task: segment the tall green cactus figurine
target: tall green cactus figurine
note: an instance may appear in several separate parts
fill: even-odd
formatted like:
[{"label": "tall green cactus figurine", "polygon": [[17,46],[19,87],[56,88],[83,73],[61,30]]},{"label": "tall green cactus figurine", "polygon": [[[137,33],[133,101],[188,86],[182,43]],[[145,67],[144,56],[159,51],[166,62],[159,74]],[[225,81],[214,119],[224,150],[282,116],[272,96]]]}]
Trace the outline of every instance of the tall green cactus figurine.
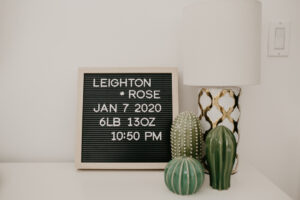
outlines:
[{"label": "tall green cactus figurine", "polygon": [[188,112],[183,112],[178,115],[175,119],[172,125],[171,130],[171,148],[172,158],[181,157],[179,156],[191,157],[197,159],[198,161],[202,161],[205,152],[204,145],[203,132],[200,126],[200,122],[198,118],[195,114]]},{"label": "tall green cactus figurine", "polygon": [[223,126],[218,126],[211,130],[208,134],[206,138],[206,155],[208,164],[208,168],[210,176],[210,185],[215,189],[222,190],[230,188],[230,178],[233,167],[235,161],[236,153],[236,147],[237,145],[236,140],[232,132],[227,128]]}]

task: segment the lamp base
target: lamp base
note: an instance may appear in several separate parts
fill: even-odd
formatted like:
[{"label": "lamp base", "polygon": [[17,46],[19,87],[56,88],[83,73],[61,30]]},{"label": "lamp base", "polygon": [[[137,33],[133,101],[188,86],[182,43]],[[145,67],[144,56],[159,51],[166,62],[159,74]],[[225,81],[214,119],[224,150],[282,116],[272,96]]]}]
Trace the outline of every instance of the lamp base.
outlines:
[{"label": "lamp base", "polygon": [[[237,87],[211,87],[207,88],[200,88],[198,98],[200,124],[204,130],[204,140],[209,131],[219,125],[223,125],[230,129],[233,133],[238,144],[240,136],[239,134],[238,125],[240,114],[239,99],[241,92],[241,88]],[[231,174],[237,173],[238,163],[238,154],[236,154],[235,166]]]}]

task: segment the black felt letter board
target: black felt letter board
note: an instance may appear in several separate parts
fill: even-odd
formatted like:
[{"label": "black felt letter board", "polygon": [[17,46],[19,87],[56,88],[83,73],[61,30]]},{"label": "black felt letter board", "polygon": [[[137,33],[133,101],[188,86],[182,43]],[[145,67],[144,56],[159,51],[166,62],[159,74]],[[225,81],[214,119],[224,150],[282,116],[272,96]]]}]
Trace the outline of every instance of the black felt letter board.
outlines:
[{"label": "black felt letter board", "polygon": [[81,155],[81,163],[96,163],[107,162],[111,163],[136,162],[167,162],[171,159],[170,148],[170,129],[173,117],[172,108],[172,73],[84,73],[83,93]]}]

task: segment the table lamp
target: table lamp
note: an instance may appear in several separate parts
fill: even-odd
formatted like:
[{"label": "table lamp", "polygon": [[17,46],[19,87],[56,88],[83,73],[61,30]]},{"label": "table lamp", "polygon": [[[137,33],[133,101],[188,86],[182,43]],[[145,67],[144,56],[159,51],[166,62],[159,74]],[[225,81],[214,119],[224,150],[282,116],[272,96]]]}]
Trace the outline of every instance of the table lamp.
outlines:
[{"label": "table lamp", "polygon": [[[238,125],[240,113],[239,102],[239,98],[242,86],[258,84],[260,81],[260,45],[261,23],[261,3],[255,0],[203,0],[184,8],[183,14],[183,65],[184,71],[183,80],[185,85],[196,86],[200,86],[198,97],[199,113],[199,118],[206,135],[211,129],[219,125],[223,125],[230,129],[234,134],[238,142],[239,140],[239,134]],[[233,173],[236,172],[238,160],[237,159]]]}]

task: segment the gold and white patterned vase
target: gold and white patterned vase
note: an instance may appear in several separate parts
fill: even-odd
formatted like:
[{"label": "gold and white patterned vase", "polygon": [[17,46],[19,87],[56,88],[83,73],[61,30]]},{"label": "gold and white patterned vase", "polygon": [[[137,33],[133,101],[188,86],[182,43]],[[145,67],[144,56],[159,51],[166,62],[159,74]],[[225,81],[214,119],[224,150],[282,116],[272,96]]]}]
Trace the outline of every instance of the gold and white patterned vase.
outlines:
[{"label": "gold and white patterned vase", "polygon": [[[238,125],[240,114],[239,99],[241,91],[240,87],[222,87],[218,88],[214,87],[208,88],[201,88],[198,95],[199,115],[200,123],[205,132],[203,137],[206,138],[206,136],[209,131],[217,126],[221,125],[225,126],[230,129],[233,133],[236,139],[237,143],[239,142],[239,134]],[[238,155],[235,163],[235,167],[233,173],[237,173],[238,161]]]}]

